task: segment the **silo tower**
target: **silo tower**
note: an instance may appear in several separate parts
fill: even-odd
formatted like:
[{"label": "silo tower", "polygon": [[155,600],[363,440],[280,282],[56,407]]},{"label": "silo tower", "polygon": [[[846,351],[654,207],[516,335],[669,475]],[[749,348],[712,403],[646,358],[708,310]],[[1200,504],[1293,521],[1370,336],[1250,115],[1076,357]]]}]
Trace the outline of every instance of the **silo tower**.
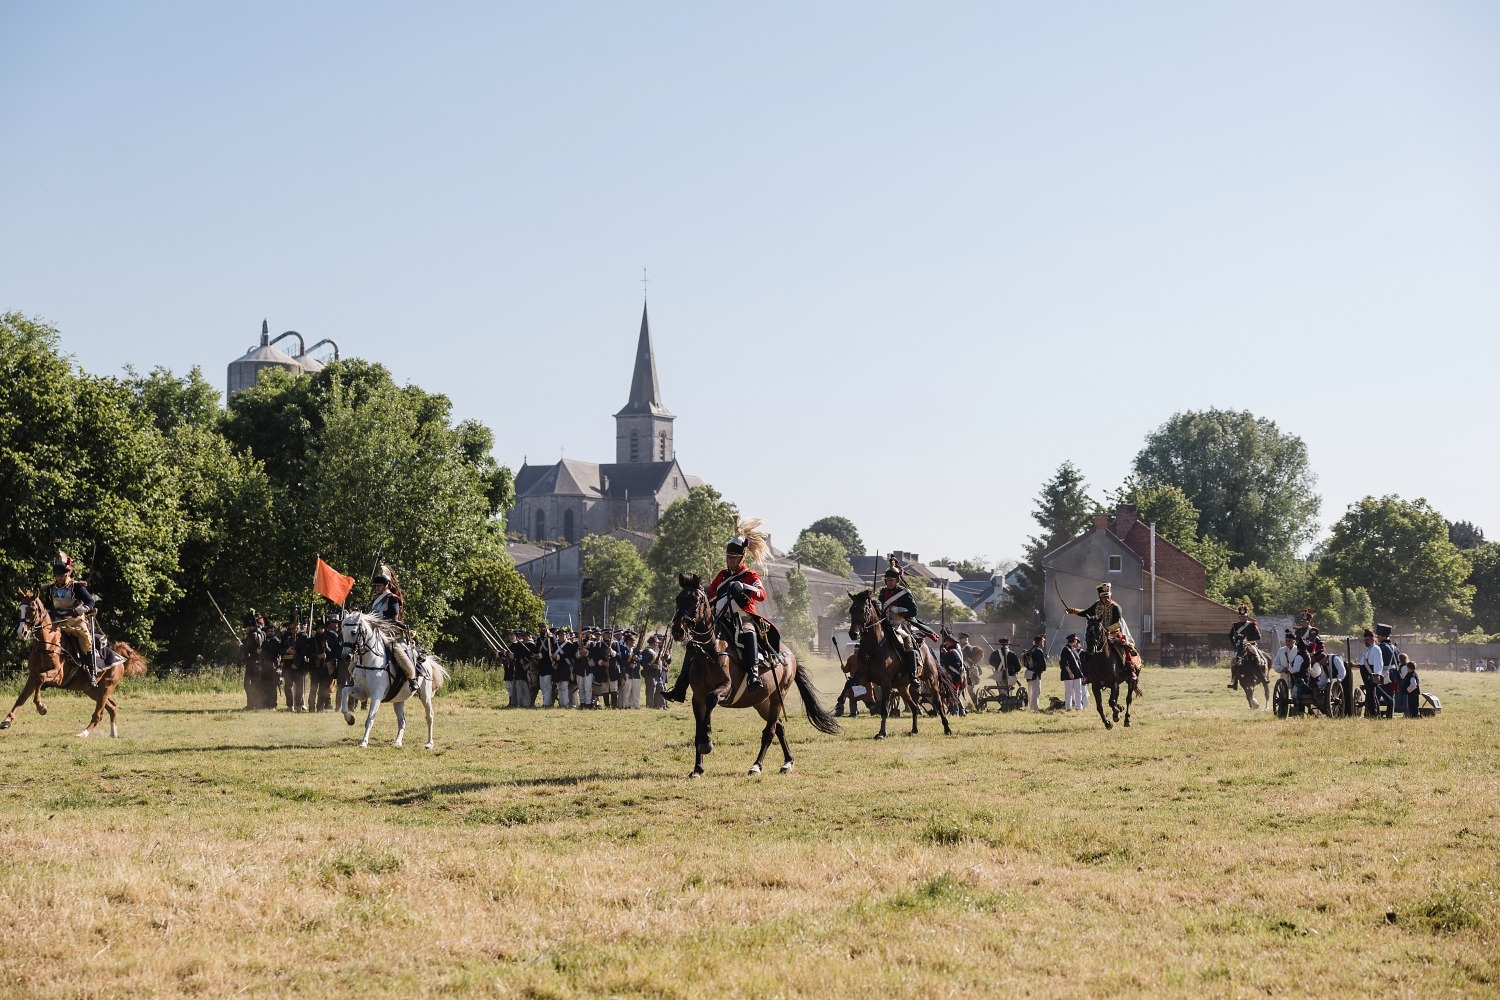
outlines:
[{"label": "silo tower", "polygon": [[251,349],[244,355],[228,365],[227,396],[230,397],[255,385],[261,371],[267,368],[280,368],[294,374],[304,372],[304,367],[291,357],[272,346],[288,336],[296,336],[299,346],[299,353],[303,353],[301,335],[293,331],[287,331],[273,340],[269,336],[267,322],[263,320],[259,346]]}]

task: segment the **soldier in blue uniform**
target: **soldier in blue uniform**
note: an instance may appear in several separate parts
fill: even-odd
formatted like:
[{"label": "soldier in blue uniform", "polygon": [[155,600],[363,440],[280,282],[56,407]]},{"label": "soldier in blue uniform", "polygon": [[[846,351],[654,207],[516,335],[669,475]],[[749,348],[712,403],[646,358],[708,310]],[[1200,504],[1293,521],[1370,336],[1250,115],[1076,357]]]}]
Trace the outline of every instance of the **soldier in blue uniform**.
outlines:
[{"label": "soldier in blue uniform", "polygon": [[[1236,657],[1242,657],[1246,643],[1258,645],[1261,638],[1258,622],[1249,615],[1249,606],[1242,604],[1237,608],[1238,616],[1237,621],[1230,626],[1229,638]],[[1235,673],[1235,666],[1231,663],[1231,680],[1228,687],[1231,691],[1238,688],[1238,679]]]},{"label": "soldier in blue uniform", "polygon": [[938,663],[952,685],[955,697],[950,709],[960,716],[965,716],[967,712],[959,695],[965,674],[965,665],[958,647],[958,639],[945,628],[941,629],[941,650]]}]

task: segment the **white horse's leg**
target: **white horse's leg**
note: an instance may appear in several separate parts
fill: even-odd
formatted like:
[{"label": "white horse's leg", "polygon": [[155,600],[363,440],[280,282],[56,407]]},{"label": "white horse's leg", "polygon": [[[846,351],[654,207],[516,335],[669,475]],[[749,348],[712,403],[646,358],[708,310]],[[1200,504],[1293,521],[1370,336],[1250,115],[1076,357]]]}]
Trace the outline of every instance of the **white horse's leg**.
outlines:
[{"label": "white horse's leg", "polygon": [[434,742],[434,711],[432,697],[431,681],[430,678],[425,681],[421,691],[421,697],[426,717],[428,732],[428,737],[424,749],[433,750]]},{"label": "white horse's leg", "polygon": [[384,685],[379,677],[366,692],[369,706],[365,725],[363,739],[359,745],[362,749],[368,747],[370,735],[378,708],[384,696]]},{"label": "white horse's leg", "polygon": [[337,709],[349,725],[353,726],[356,720],[354,714],[350,711],[348,707],[352,691],[352,684],[340,686],[339,691]]},{"label": "white horse's leg", "polygon": [[393,703],[393,707],[398,727],[397,734],[393,745],[397,748],[402,747],[404,735],[404,730],[406,722],[406,717],[404,700],[399,700]]}]

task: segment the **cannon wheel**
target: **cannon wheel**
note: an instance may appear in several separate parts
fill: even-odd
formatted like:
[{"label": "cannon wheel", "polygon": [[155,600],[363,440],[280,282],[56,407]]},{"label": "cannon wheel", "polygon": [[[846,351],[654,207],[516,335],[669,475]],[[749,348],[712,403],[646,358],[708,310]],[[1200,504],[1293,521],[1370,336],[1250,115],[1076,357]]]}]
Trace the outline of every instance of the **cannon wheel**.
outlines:
[{"label": "cannon wheel", "polygon": [[1344,694],[1342,682],[1332,681],[1328,684],[1326,712],[1327,716],[1332,719],[1342,718],[1345,714]]},{"label": "cannon wheel", "polygon": [[1358,717],[1364,717],[1368,715],[1368,707],[1366,703],[1366,690],[1364,685],[1360,684],[1355,686],[1353,697],[1353,703],[1351,715]]},{"label": "cannon wheel", "polygon": [[1276,681],[1272,696],[1272,706],[1275,716],[1283,719],[1287,718],[1291,710],[1291,701],[1289,685],[1283,677]]}]

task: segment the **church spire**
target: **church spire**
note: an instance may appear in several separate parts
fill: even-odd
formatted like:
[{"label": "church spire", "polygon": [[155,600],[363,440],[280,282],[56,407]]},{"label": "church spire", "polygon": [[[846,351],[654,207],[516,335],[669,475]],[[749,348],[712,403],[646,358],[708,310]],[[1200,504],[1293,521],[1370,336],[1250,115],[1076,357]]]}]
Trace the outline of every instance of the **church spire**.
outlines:
[{"label": "church spire", "polygon": [[669,415],[662,402],[650,333],[648,311],[644,303],[635,361],[629,397],[626,406],[616,415],[638,414]]}]

